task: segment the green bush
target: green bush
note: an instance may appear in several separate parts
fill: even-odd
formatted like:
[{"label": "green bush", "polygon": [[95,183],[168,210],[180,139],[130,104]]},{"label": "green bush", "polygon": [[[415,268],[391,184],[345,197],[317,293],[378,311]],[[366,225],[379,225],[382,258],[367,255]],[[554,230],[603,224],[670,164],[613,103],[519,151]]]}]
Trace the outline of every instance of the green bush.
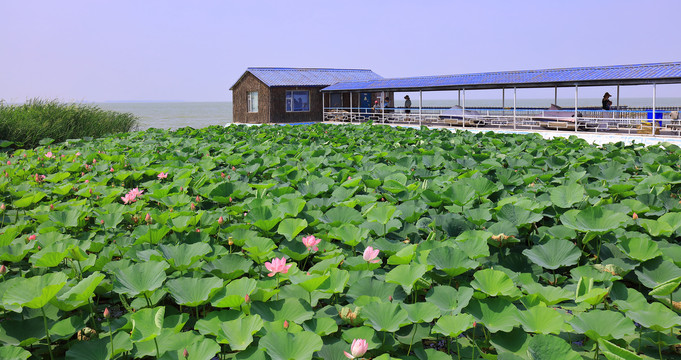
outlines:
[{"label": "green bush", "polygon": [[7,105],[0,102],[0,140],[12,141],[16,147],[26,147],[31,148],[38,145],[41,139],[50,138],[57,142],[87,137],[100,137],[108,134],[131,131],[138,128],[138,118],[131,113],[121,113],[113,111],[104,110],[94,105],[61,103],[56,100],[33,99],[24,104],[18,105]]}]

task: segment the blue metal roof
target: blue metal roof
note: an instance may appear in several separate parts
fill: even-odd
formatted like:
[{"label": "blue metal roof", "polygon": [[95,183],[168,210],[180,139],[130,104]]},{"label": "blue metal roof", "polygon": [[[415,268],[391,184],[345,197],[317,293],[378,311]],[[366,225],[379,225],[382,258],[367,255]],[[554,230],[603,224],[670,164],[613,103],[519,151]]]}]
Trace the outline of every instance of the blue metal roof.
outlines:
[{"label": "blue metal roof", "polygon": [[670,63],[655,63],[649,64],[584,67],[518,71],[493,72],[438,76],[430,76],[342,82],[326,87],[321,91],[360,91],[364,90],[383,91],[446,90],[469,89],[493,89],[505,87],[543,87],[566,86],[637,85],[655,83],[681,83],[681,61]]},{"label": "blue metal roof", "polygon": [[257,67],[249,67],[246,71],[251,73],[269,87],[286,86],[326,86],[345,81],[360,81],[381,79],[383,78],[370,70],[364,69],[339,69],[317,68],[279,68]]}]

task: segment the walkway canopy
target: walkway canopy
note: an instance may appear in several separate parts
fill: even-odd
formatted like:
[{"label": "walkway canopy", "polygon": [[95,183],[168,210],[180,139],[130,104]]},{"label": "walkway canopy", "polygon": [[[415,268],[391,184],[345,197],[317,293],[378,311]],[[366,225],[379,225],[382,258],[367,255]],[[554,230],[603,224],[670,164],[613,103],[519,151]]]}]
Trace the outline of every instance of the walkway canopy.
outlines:
[{"label": "walkway canopy", "polygon": [[566,68],[535,70],[494,72],[453,75],[412,77],[360,81],[340,82],[322,89],[323,92],[372,91],[400,92],[419,91],[435,91],[481,89],[526,88],[625,85],[668,84],[681,83],[681,62],[666,63]]}]

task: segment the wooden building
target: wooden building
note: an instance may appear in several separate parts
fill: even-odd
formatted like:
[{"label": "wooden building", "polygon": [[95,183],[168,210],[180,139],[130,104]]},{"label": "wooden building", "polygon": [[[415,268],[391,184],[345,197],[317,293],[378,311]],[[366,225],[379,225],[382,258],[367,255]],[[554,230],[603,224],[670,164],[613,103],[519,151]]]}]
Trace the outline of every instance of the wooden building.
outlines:
[{"label": "wooden building", "polygon": [[[341,82],[376,80],[383,78],[370,70],[358,69],[283,68],[270,68],[256,67],[248,69],[230,89],[232,93],[233,111],[233,122],[238,123],[295,123],[320,122],[323,118],[323,106],[351,107],[351,101],[349,96],[327,94],[323,99],[320,89]],[[359,105],[360,98],[359,94],[354,94],[352,101],[356,101],[353,106]]]}]

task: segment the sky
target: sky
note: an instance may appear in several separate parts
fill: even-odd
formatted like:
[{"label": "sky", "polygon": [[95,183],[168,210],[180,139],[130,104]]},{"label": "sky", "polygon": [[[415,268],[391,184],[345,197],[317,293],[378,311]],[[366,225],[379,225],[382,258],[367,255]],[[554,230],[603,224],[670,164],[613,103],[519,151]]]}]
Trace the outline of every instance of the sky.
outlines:
[{"label": "sky", "polygon": [[[349,68],[370,69],[384,77],[401,77],[569,67],[681,61],[681,40],[678,20],[681,9],[680,0],[616,1],[573,0],[569,1],[478,0],[474,1],[386,1],[372,0],[318,1],[114,0],[0,0],[0,100],[19,103],[34,97],[80,102],[129,101],[231,101],[230,88],[249,66]],[[679,86],[660,86],[658,96],[681,96]],[[623,96],[648,95],[649,89],[627,89]],[[601,96],[603,89],[583,89],[584,96]],[[574,90],[561,88],[559,96],[573,96]],[[501,95],[482,92],[476,96]]]}]

